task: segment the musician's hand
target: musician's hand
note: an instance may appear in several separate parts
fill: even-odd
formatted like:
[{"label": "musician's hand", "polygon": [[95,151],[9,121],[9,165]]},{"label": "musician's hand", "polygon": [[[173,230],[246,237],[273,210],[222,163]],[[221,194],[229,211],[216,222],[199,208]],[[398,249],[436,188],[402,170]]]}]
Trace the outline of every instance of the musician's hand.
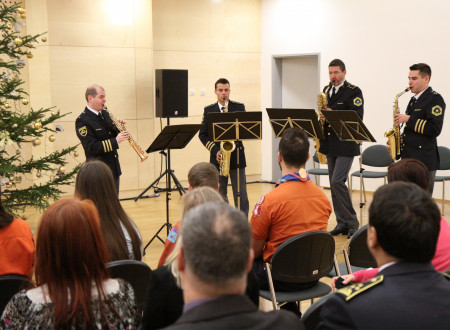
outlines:
[{"label": "musician's hand", "polygon": [[128,140],[130,136],[130,134],[126,131],[122,131],[124,132],[119,133],[116,138],[117,142],[120,143],[123,141]]},{"label": "musician's hand", "polygon": [[323,114],[321,110],[320,113],[320,117],[323,122],[325,120],[325,116]]},{"label": "musician's hand", "polygon": [[218,163],[220,163],[222,154],[222,151],[219,150],[216,155],[216,159]]},{"label": "musician's hand", "polygon": [[123,119],[119,119],[121,118],[117,119],[118,121],[119,122],[123,125],[127,124],[125,123],[127,122]]},{"label": "musician's hand", "polygon": [[324,110],[334,110],[328,107]]},{"label": "musician's hand", "polygon": [[394,117],[394,124],[399,125],[401,123],[407,123],[410,117],[409,115],[403,114],[396,114]]}]

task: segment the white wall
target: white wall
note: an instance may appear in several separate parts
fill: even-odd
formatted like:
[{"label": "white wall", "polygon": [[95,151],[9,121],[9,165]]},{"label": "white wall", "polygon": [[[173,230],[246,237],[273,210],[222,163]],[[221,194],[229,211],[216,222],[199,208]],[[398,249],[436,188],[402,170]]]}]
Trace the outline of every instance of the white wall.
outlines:
[{"label": "white wall", "polygon": [[[347,80],[361,88],[365,99],[365,110],[364,121],[379,144],[385,144],[384,132],[392,126],[392,106],[395,95],[408,86],[409,65],[419,62],[424,62],[430,65],[433,72],[430,85],[450,103],[450,92],[447,87],[450,81],[450,67],[448,63],[450,32],[450,1],[442,0],[430,0],[426,2],[418,0],[374,1],[342,0],[338,1],[324,0],[261,0],[261,108],[270,107],[272,103],[271,64],[273,54],[287,54],[320,53],[320,86],[328,83],[327,65],[333,58],[341,58],[347,65]],[[270,128],[266,119],[263,129],[262,151],[271,147]],[[450,147],[450,130],[446,129],[448,118],[444,122],[443,132],[438,138],[438,144]],[[271,162],[262,162],[262,179],[269,179],[271,174]],[[383,180],[370,180],[365,187],[369,190],[374,190]],[[411,95],[406,93],[400,100],[399,104],[403,112]],[[356,158],[352,169],[357,171],[358,163]],[[354,180],[354,187],[359,187],[359,180]],[[439,185],[435,191],[440,191]],[[363,148],[369,145],[364,143]]]}]

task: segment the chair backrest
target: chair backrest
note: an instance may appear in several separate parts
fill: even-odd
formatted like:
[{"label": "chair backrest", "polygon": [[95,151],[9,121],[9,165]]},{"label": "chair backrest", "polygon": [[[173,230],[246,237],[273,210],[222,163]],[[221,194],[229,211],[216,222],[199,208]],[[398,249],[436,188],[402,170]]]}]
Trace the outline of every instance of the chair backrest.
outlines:
[{"label": "chair backrest", "polygon": [[349,243],[349,257],[350,265],[358,267],[362,267],[367,268],[372,267],[376,269],[377,265],[375,260],[371,254],[367,245],[367,231],[368,225],[364,225],[355,232],[351,239]]},{"label": "chair backrest", "polygon": [[386,167],[390,165],[390,164],[394,162],[390,155],[390,154],[385,145],[376,144],[368,147],[363,151],[362,156],[362,164],[375,167]]},{"label": "chair backrest", "polygon": [[330,272],[333,267],[335,248],[335,242],[332,236],[327,231],[311,231],[294,236],[281,244],[274,253],[272,260],[272,276],[274,280],[291,283],[306,283],[316,281]]},{"label": "chair backrest", "polygon": [[145,301],[146,294],[149,281],[150,275],[151,270],[149,266],[143,262],[134,260],[119,260],[106,263],[106,268],[108,269],[111,278],[120,278],[125,280],[130,283],[134,290],[135,295],[138,306],[142,307]]},{"label": "chair backrest", "polygon": [[316,329],[320,321],[320,314],[322,307],[322,306],[335,294],[331,293],[324,296],[312,304],[306,311],[302,316],[301,320],[306,329]]},{"label": "chair backrest", "polygon": [[18,275],[2,275],[0,278],[0,317],[4,309],[12,297],[22,289],[29,289],[35,286],[34,285],[33,282],[26,277]]},{"label": "chair backrest", "polygon": [[442,146],[438,146],[438,151],[440,160],[439,169],[440,170],[449,170],[450,168],[450,149],[446,147]]},{"label": "chair backrest", "polygon": [[317,163],[318,165],[320,163],[317,155],[317,151],[316,151],[313,156],[313,162]]}]

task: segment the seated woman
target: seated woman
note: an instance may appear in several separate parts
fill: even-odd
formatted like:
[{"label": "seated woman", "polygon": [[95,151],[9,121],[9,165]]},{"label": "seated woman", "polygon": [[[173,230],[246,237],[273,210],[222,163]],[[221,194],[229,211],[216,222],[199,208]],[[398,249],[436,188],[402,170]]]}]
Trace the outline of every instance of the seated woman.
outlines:
[{"label": "seated woman", "polygon": [[[183,293],[177,265],[177,258],[179,249],[180,235],[178,231],[175,245],[172,252],[168,256],[164,265],[151,272],[144,309],[142,329],[159,329],[173,324],[181,315],[183,311]],[[224,201],[219,193],[210,187],[200,187],[194,189],[186,194],[184,198],[184,204],[182,212],[182,216],[195,206],[208,202],[219,201]],[[259,293],[256,280],[252,271],[250,272],[247,279],[247,285],[246,294],[257,306],[259,302]]]},{"label": "seated woman", "polygon": [[[426,166],[418,160],[412,159],[404,159],[392,164],[388,168],[388,182],[402,181],[415,183],[428,192],[429,180],[429,172]],[[435,254],[432,260],[432,263],[437,271],[444,271],[450,268],[450,226],[442,216],[440,224],[441,225]],[[342,275],[345,279],[342,284],[363,282],[373,278],[378,272],[378,268],[371,269],[363,270],[347,275]],[[338,277],[334,277],[332,281],[333,290]]]},{"label": "seated woman", "polygon": [[0,328],[11,329],[61,328],[74,329],[134,329],[138,327],[140,318],[136,308],[133,289],[127,282],[108,278],[105,262],[107,261],[107,251],[100,229],[100,222],[97,210],[91,201],[85,200],[66,199],[58,201],[48,208],[42,217],[39,226],[36,247],[36,257],[35,276],[37,287],[28,291],[22,290],[13,297],[4,310],[0,324]]},{"label": "seated woman", "polygon": [[35,247],[32,233],[29,225],[26,221],[16,218],[5,209],[0,198],[0,275],[12,274],[25,276],[31,278],[33,268]]},{"label": "seated woman", "polygon": [[137,227],[124,211],[118,199],[113,177],[110,169],[105,163],[96,160],[87,162],[82,166],[77,175],[75,186],[75,196],[81,199],[89,199],[93,201],[99,212],[102,232],[109,254],[108,261],[128,259],[141,260],[142,256],[141,250],[142,246],[141,237]]}]

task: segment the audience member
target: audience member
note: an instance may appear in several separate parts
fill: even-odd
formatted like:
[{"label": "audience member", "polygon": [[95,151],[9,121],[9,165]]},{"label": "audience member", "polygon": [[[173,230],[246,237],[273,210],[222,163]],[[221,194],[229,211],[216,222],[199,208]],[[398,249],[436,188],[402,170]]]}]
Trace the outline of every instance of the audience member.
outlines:
[{"label": "audience member", "polygon": [[87,200],[66,199],[58,201],[48,208],[42,217],[39,226],[36,247],[35,279],[38,287],[27,291],[23,290],[14,296],[5,309],[0,322],[0,328],[13,329],[47,329],[51,328],[62,329],[136,329],[139,324],[139,316],[136,308],[133,289],[126,281],[109,279],[105,265],[107,261],[107,251],[100,229],[99,215],[93,203]]},{"label": "audience member", "polygon": [[31,278],[34,260],[34,253],[35,249],[33,235],[29,225],[26,221],[16,218],[5,209],[0,198],[0,275],[11,274],[22,275]]},{"label": "audience member", "polygon": [[[199,187],[210,187],[218,192],[219,186],[219,174],[216,168],[213,164],[205,162],[201,162],[196,164],[189,170],[188,175],[188,187],[189,191]],[[181,225],[181,220],[178,220],[172,228],[166,240],[164,249],[161,255],[160,259],[158,263],[158,267],[163,266],[168,255],[173,251]]]},{"label": "audience member", "polygon": [[368,247],[380,268],[379,275],[369,281],[352,285],[339,290],[322,306],[320,329],[447,329],[450,318],[450,279],[435,270],[430,261],[435,253],[440,227],[440,211],[427,191],[413,183],[395,182],[380,187],[375,193],[369,211],[369,224],[367,236]]},{"label": "audience member", "polygon": [[170,329],[298,329],[302,326],[299,320],[293,315],[284,311],[262,312],[243,294],[245,290],[247,273],[251,269],[253,258],[253,252],[251,248],[251,231],[246,216],[240,211],[223,202],[208,202],[192,209],[184,216],[181,231],[181,247],[178,257],[178,264],[183,290],[184,304],[183,313],[176,323],[167,328]]},{"label": "audience member", "polygon": [[[292,237],[302,233],[317,230],[327,230],[328,219],[331,212],[331,205],[323,191],[313,183],[304,167],[308,158],[309,142],[305,132],[297,128],[292,128],[285,131],[279,143],[278,160],[282,173],[282,177],[271,192],[261,197],[255,206],[251,220],[252,234],[253,241],[252,245],[255,256],[254,266],[253,267],[260,289],[268,289],[267,275],[264,266],[264,262],[271,262],[272,256],[280,244]],[[294,291],[312,286],[315,283],[286,283],[274,281],[275,289],[279,291]],[[284,307],[299,314],[299,310],[295,303],[291,303]]]},{"label": "audience member", "polygon": [[108,249],[109,255],[108,261],[128,259],[141,260],[142,256],[142,243],[140,234],[136,225],[125,212],[122,207],[117,196],[114,185],[114,180],[111,171],[107,165],[102,161],[94,160],[85,163],[78,172],[75,185],[75,195],[81,199],[90,199],[96,206],[100,215],[101,227],[104,239]]},{"label": "audience member", "polygon": [[[396,181],[411,182],[416,184],[426,191],[429,191],[429,177],[430,175],[428,169],[421,161],[414,159],[403,159],[390,165],[388,169],[388,182],[391,183]],[[431,262],[437,271],[442,271],[450,269],[450,226],[445,219],[441,215],[440,230],[435,254]],[[342,275],[345,279],[343,284],[364,282],[374,277],[378,272],[378,268],[363,270],[347,275]],[[332,282],[333,288],[338,277],[334,277]]]}]

